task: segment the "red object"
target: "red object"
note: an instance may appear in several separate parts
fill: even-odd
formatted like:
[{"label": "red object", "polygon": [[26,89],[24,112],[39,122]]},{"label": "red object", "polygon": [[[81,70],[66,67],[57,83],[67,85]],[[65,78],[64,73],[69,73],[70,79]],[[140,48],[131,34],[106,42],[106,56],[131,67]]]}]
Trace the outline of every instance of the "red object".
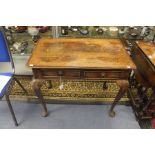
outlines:
[{"label": "red object", "polygon": [[152,128],[155,128],[155,118],[151,119],[151,124]]},{"label": "red object", "polygon": [[[153,113],[151,114],[155,113],[155,106],[153,105],[149,107],[148,108],[146,112],[146,113],[150,114]],[[155,117],[151,119],[150,118],[151,127],[154,128],[155,128]]]},{"label": "red object", "polygon": [[37,26],[36,28],[40,29],[39,30],[39,32],[44,33],[48,31],[49,29],[49,27],[47,26]]},{"label": "red object", "polygon": [[27,26],[18,26],[16,27],[15,28],[16,32],[21,33],[26,31],[27,30]]},{"label": "red object", "polygon": [[155,106],[153,105],[152,105],[148,107],[146,111],[146,113],[149,113],[147,114],[151,113],[155,113]]}]

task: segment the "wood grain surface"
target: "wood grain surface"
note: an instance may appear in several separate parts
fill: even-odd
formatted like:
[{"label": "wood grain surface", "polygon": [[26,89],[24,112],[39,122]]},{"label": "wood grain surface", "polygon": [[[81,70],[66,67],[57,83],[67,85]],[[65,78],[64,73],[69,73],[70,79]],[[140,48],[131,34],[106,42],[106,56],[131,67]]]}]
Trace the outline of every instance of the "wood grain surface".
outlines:
[{"label": "wood grain surface", "polygon": [[137,43],[138,45],[142,50],[151,62],[155,65],[155,43],[150,42],[146,41],[138,41]]},{"label": "wood grain surface", "polygon": [[134,69],[136,68],[130,57],[124,47],[122,43],[119,39],[65,39],[57,39],[47,38],[43,38],[38,41],[38,42],[28,62],[28,66],[34,68],[71,68],[104,69]]}]

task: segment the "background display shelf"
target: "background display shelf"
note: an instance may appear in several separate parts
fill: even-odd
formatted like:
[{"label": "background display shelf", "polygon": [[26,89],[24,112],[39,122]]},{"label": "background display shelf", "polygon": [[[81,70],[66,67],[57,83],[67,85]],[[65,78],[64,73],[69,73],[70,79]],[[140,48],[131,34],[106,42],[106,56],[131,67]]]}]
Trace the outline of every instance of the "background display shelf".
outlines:
[{"label": "background display shelf", "polygon": [[27,61],[33,50],[36,45],[37,41],[38,40],[43,37],[56,38],[97,38],[101,39],[106,38],[122,38],[133,39],[137,40],[142,39],[151,41],[155,42],[155,27],[141,26],[136,26],[132,27],[126,26],[34,26],[36,27],[28,26],[13,26],[9,27],[5,27],[6,32],[8,41],[9,41],[9,46],[11,50],[15,64],[16,72],[17,75],[32,75],[32,73],[30,69],[26,66]]}]

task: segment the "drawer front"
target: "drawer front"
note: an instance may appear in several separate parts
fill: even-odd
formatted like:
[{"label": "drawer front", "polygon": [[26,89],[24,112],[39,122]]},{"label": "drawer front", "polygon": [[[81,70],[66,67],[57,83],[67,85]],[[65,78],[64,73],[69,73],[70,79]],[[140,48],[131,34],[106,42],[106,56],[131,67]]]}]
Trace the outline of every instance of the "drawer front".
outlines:
[{"label": "drawer front", "polygon": [[85,71],[84,74],[84,78],[89,79],[127,79],[129,76],[129,72],[121,71]]},{"label": "drawer front", "polygon": [[47,69],[42,69],[40,70],[41,76],[41,77],[48,78],[57,78],[61,76],[61,77],[66,78],[80,78],[80,71],[78,70],[65,70],[57,69],[59,70]]}]

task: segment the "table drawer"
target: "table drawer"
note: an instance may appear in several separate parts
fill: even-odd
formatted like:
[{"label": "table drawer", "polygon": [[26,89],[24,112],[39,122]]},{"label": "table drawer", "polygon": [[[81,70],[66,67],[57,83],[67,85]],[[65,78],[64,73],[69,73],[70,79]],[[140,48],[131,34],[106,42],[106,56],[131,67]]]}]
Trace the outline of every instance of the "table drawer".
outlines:
[{"label": "table drawer", "polygon": [[49,69],[41,69],[40,72],[41,72],[41,76],[47,78],[45,77],[56,78],[62,76],[62,77],[67,78],[80,78],[80,71],[78,70],[65,70],[57,69],[59,70],[55,69],[57,70]]},{"label": "table drawer", "polygon": [[128,78],[129,76],[129,72],[119,71],[85,71],[84,74],[84,78],[91,79],[117,79]]}]

